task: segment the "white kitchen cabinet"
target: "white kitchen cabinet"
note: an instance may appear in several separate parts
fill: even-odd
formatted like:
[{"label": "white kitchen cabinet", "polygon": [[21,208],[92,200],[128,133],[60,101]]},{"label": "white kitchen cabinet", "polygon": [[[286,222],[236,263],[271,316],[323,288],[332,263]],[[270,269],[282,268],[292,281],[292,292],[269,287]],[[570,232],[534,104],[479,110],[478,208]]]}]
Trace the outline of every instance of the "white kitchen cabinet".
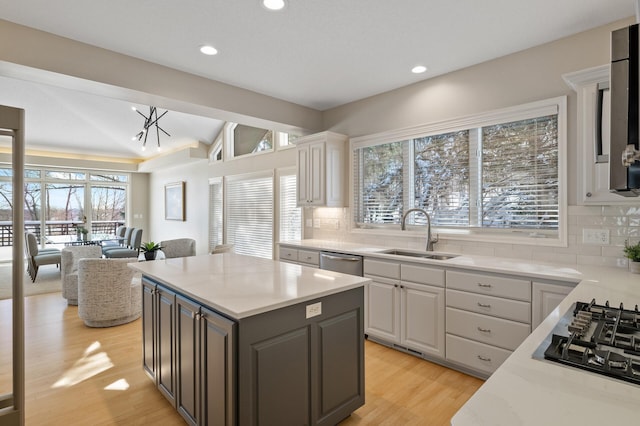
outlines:
[{"label": "white kitchen cabinet", "polygon": [[419,285],[401,281],[400,289],[401,293],[401,335],[401,344],[411,349],[444,359],[445,351],[445,318],[444,314],[445,304],[445,292],[444,288],[426,285]]},{"label": "white kitchen cabinet", "polygon": [[297,206],[302,207],[315,207],[319,206],[332,207],[346,207],[346,183],[347,179],[345,155],[347,136],[329,132],[324,132],[299,138],[295,142],[297,149]]},{"label": "white kitchen cabinet", "polygon": [[[533,282],[532,293],[532,327],[535,328],[556,308],[573,289],[573,286],[537,282]],[[560,315],[565,314],[562,311]]]},{"label": "white kitchen cabinet", "polygon": [[407,350],[434,357],[444,358],[445,333],[444,320],[444,275],[444,270],[414,265],[402,264],[365,259],[364,266],[365,276],[373,281],[367,285],[365,305],[365,327],[368,335]]},{"label": "white kitchen cabinet", "polygon": [[399,281],[395,280],[372,276],[365,273],[365,277],[370,278],[372,281],[366,286],[365,327],[365,333],[370,336],[377,337],[391,343],[400,343],[400,302]]},{"label": "white kitchen cabinet", "polygon": [[446,278],[446,359],[485,376],[494,372],[509,355],[531,333],[531,282],[521,278],[494,274],[456,271],[447,270]]},{"label": "white kitchen cabinet", "polygon": [[365,258],[363,264],[364,276],[373,280],[365,286],[365,334],[392,343],[400,343],[400,310],[399,294],[400,276],[400,264],[395,262],[389,262],[370,259]]},{"label": "white kitchen cabinet", "polygon": [[319,250],[299,249],[291,246],[279,245],[279,260],[284,262],[298,264],[304,266],[319,267]]}]

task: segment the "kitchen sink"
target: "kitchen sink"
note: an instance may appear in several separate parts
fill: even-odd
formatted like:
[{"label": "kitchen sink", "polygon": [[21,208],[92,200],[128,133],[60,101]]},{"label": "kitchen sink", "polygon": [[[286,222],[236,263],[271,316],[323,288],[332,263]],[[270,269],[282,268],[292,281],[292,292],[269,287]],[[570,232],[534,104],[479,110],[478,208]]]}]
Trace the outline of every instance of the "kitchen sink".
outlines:
[{"label": "kitchen sink", "polygon": [[457,255],[445,254],[432,253],[428,252],[412,251],[400,249],[389,249],[377,252],[384,254],[396,255],[428,259],[437,260],[446,260],[451,259],[457,257]]}]

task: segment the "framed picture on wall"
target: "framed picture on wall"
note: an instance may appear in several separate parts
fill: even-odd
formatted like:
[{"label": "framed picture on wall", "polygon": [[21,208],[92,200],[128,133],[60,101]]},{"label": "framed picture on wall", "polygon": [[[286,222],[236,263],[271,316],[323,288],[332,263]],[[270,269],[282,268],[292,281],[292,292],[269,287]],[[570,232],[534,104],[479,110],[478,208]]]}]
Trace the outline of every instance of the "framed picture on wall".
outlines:
[{"label": "framed picture on wall", "polygon": [[165,185],[165,220],[174,220],[185,221],[185,181],[181,182],[171,183]]}]

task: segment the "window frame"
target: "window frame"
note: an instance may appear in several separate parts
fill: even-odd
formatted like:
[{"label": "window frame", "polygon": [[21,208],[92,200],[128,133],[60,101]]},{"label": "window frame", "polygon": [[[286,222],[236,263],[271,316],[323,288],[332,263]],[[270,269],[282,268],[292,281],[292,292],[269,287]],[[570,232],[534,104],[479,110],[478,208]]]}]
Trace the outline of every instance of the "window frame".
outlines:
[{"label": "window frame", "polygon": [[[354,151],[360,148],[463,130],[471,130],[482,127],[539,117],[557,113],[558,167],[558,229],[552,233],[515,229],[461,228],[435,228],[431,231],[438,234],[441,239],[468,241],[566,247],[568,242],[567,197],[567,96],[562,96],[453,119],[352,138],[349,145],[349,199],[355,203]],[[425,233],[424,229],[401,231],[399,225],[388,225],[372,226],[366,229],[358,228],[355,222],[355,212],[352,212],[349,222],[349,233],[363,235],[382,235],[392,237],[400,236],[413,237],[422,237]],[[470,166],[472,162],[470,154]]]},{"label": "window frame", "polygon": [[[124,187],[125,191],[125,214],[124,221],[125,225],[130,220],[131,204],[131,187],[132,173],[120,171],[104,171],[99,169],[83,168],[72,168],[66,167],[62,168],[46,166],[31,166],[24,169],[25,175],[23,179],[25,185],[30,184],[39,185],[41,193],[40,206],[40,222],[39,226],[41,230],[47,230],[47,219],[44,206],[48,203],[47,196],[46,186],[50,184],[71,184],[82,186],[84,194],[83,199],[83,217],[87,221],[83,224],[91,229],[93,221],[92,202],[92,188],[97,187],[103,187],[111,184]],[[107,181],[93,180],[91,175],[106,174],[119,176],[125,179],[124,181],[112,182]],[[52,177],[48,175],[49,172],[54,173],[68,173],[72,175],[81,174],[85,176],[81,179]],[[11,182],[11,176],[0,176],[0,181]],[[6,163],[1,163],[0,168],[6,168]],[[41,243],[44,247],[44,238]]]}]

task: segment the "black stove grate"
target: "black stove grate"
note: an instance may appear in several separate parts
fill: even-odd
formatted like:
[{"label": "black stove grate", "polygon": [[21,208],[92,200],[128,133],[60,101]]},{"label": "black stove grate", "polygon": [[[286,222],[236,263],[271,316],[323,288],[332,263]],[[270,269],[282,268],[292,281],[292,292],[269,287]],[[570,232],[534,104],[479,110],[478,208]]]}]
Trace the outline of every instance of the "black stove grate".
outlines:
[{"label": "black stove grate", "polygon": [[608,302],[603,305],[597,305],[593,299],[591,303],[577,302],[574,311],[567,314],[572,316],[566,330],[567,335],[553,334],[549,345],[544,353],[544,358],[570,366],[633,383],[640,384],[640,314],[636,305],[634,310],[625,310],[622,304],[619,308],[610,307]]}]

